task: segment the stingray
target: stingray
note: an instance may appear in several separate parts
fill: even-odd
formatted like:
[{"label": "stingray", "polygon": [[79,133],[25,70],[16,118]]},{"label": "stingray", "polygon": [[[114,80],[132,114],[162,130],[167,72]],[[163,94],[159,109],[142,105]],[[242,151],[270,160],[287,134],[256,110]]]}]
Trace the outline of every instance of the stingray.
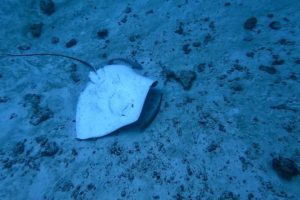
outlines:
[{"label": "stingray", "polygon": [[[90,81],[80,95],[77,106],[76,115],[76,133],[78,139],[87,139],[101,137],[109,134],[123,127],[131,129],[143,131],[149,126],[159,112],[162,99],[162,91],[157,88],[157,81],[152,80],[137,73],[134,69],[142,69],[142,66],[136,62],[132,62],[128,59],[118,58],[112,59],[108,62],[109,64],[97,70],[93,65],[81,59],[75,57],[53,53],[34,53],[32,54],[0,54],[1,57],[15,57],[38,56],[59,56],[77,61],[90,68]],[[127,63],[119,65],[114,63],[119,61]]]}]

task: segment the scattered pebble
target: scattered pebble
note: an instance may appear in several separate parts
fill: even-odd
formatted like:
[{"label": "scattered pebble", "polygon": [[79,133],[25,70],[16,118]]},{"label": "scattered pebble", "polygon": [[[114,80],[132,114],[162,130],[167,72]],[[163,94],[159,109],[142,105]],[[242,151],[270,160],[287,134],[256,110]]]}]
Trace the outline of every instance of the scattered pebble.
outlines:
[{"label": "scattered pebble", "polygon": [[293,177],[298,175],[299,174],[299,170],[295,162],[292,160],[291,159],[279,156],[280,157],[273,158],[272,162],[272,166],[274,170],[278,173],[279,176],[287,180],[289,180],[293,178]]},{"label": "scattered pebble", "polygon": [[48,142],[42,147],[41,154],[42,156],[51,157],[58,153],[59,149],[59,148],[56,142]]},{"label": "scattered pebble", "polygon": [[53,1],[51,0],[41,0],[40,3],[40,8],[43,13],[47,15],[52,15],[55,11],[55,5]]},{"label": "scattered pebble", "polygon": [[274,30],[278,30],[282,28],[280,27],[282,27],[280,22],[276,21],[272,21],[269,25],[270,28]]},{"label": "scattered pebble", "polygon": [[108,37],[108,30],[106,29],[102,29],[98,31],[97,34],[98,38],[103,39],[107,37]]},{"label": "scattered pebble", "polygon": [[31,48],[31,46],[27,44],[22,44],[18,46],[17,49],[22,50],[20,51],[30,50]]},{"label": "scattered pebble", "polygon": [[6,103],[8,100],[9,102],[9,98],[6,96],[0,96],[0,103]]},{"label": "scattered pebble", "polygon": [[77,40],[73,38],[74,39],[69,40],[65,45],[67,48],[70,48],[76,45],[77,44]]},{"label": "scattered pebble", "polygon": [[55,36],[54,35],[51,39],[51,43],[54,44],[60,43],[59,42],[59,38]]},{"label": "scattered pebble", "polygon": [[45,121],[53,117],[53,111],[52,111],[48,108],[38,107],[34,112],[30,118],[30,124],[34,125],[35,126],[36,126]]},{"label": "scattered pebble", "polygon": [[189,90],[192,86],[192,85],[196,78],[196,73],[194,71],[190,70],[182,70],[182,72],[181,70],[177,76],[176,75],[176,80],[178,80],[181,84],[183,86],[184,90]]},{"label": "scattered pebble", "polygon": [[255,17],[250,17],[252,18],[248,18],[244,23],[244,29],[249,30],[251,30],[255,28],[257,24],[257,18]]},{"label": "scattered pebble", "polygon": [[36,38],[40,37],[42,33],[42,29],[44,25],[41,21],[41,23],[35,23],[31,25],[30,26],[30,32],[33,37]]},{"label": "scattered pebble", "polygon": [[274,74],[278,73],[277,72],[276,67],[275,69],[272,65],[271,67],[263,65],[260,65],[259,68],[259,70],[266,72],[273,75]]},{"label": "scattered pebble", "polygon": [[17,142],[13,149],[13,154],[15,155],[22,154],[23,153],[25,149],[25,145],[24,142]]}]

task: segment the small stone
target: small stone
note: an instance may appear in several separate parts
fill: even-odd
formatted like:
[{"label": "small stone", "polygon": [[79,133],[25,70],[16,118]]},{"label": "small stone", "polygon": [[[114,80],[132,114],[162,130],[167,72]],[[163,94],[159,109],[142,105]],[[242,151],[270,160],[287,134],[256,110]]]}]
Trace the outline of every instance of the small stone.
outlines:
[{"label": "small stone", "polygon": [[269,25],[270,28],[274,30],[278,30],[282,28],[280,27],[282,27],[280,22],[276,21],[272,21]]},{"label": "small stone", "polygon": [[55,36],[51,38],[51,42],[52,44],[56,44],[59,43],[59,38]]},{"label": "small stone", "polygon": [[40,3],[40,8],[43,13],[47,15],[52,15],[55,11],[55,5],[53,1],[51,0],[41,0]]},{"label": "small stone", "polygon": [[44,24],[42,23],[34,23],[36,24],[32,24],[30,27],[30,31],[33,37],[36,38],[37,38],[41,36],[42,30]]},{"label": "small stone", "polygon": [[44,156],[49,157],[53,156],[58,153],[59,149],[59,148],[56,142],[48,142],[43,148],[41,152],[41,155]]},{"label": "small stone", "polygon": [[0,103],[5,103],[10,100],[9,99],[9,98],[5,96],[0,96]]},{"label": "small stone", "polygon": [[196,78],[196,73],[194,71],[190,70],[183,70],[179,72],[179,75],[177,75],[176,79],[180,82],[184,89],[185,90],[189,90],[192,86],[193,83]]},{"label": "small stone", "polygon": [[28,94],[27,94],[24,96],[25,106],[29,104],[30,105],[33,107],[35,107],[39,105],[41,100],[41,95],[36,94],[32,94],[30,93]]},{"label": "small stone", "polygon": [[97,34],[98,38],[103,39],[107,37],[108,37],[108,30],[106,29],[102,29],[98,31]]},{"label": "small stone", "polygon": [[282,59],[275,59],[272,63],[272,65],[282,65],[286,62]]},{"label": "small stone", "polygon": [[188,44],[184,44],[182,48],[182,49],[184,52],[184,54],[189,54],[191,51],[190,45]]},{"label": "small stone", "polygon": [[194,41],[193,46],[197,48],[197,47],[201,47],[201,42],[195,42]]},{"label": "small stone", "polygon": [[249,30],[251,30],[255,28],[257,24],[257,18],[255,17],[250,17],[252,18],[248,18],[244,23],[244,29]]},{"label": "small stone", "polygon": [[37,110],[35,110],[33,115],[31,117],[29,123],[35,126],[36,126],[45,121],[53,117],[53,112],[48,108],[46,108],[38,107]]},{"label": "small stone", "polygon": [[274,170],[278,173],[279,176],[287,180],[289,180],[296,176],[300,173],[298,168],[295,162],[292,160],[291,159],[279,156],[280,157],[274,158],[273,158],[272,162],[272,166]]},{"label": "small stone", "polygon": [[26,44],[22,44],[18,46],[17,49],[22,50],[20,51],[30,50],[31,46],[30,48],[30,45]]},{"label": "small stone", "polygon": [[260,65],[259,68],[259,70],[266,72],[273,75],[274,74],[278,73],[277,72],[276,68],[263,65]]},{"label": "small stone", "polygon": [[201,63],[197,66],[197,70],[200,74],[201,73],[205,71],[206,63]]},{"label": "small stone", "polygon": [[65,45],[67,48],[70,48],[76,45],[77,44],[77,40],[73,38],[74,39],[69,40]]},{"label": "small stone", "polygon": [[21,154],[24,152],[25,146],[23,142],[17,142],[13,149],[13,153],[16,155]]}]

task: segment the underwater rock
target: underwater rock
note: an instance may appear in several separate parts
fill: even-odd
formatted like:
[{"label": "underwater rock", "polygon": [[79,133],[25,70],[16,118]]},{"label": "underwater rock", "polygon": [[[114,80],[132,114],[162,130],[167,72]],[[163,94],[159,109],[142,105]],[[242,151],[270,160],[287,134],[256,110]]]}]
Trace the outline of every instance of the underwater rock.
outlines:
[{"label": "underwater rock", "polygon": [[34,38],[36,38],[40,37],[42,33],[42,29],[44,25],[42,22],[40,23],[35,23],[29,26],[31,27],[29,29],[31,34]]},{"label": "underwater rock", "polygon": [[25,148],[24,142],[17,142],[13,149],[13,154],[15,155],[22,154],[24,152]]},{"label": "underwater rock", "polygon": [[244,29],[249,30],[251,30],[255,28],[257,23],[257,18],[256,17],[252,17],[248,19],[244,22]]},{"label": "underwater rock", "polygon": [[53,117],[53,111],[52,111],[48,108],[39,107],[35,109],[33,114],[30,118],[30,121],[29,121],[32,125],[36,126],[45,121]]},{"label": "underwater rock", "polygon": [[53,156],[58,153],[59,149],[59,148],[56,142],[47,142],[43,147],[41,151],[41,155],[44,156],[49,157]]},{"label": "underwater rock", "polygon": [[285,179],[289,180],[295,176],[296,176],[299,174],[299,170],[295,162],[292,160],[291,159],[279,156],[280,157],[273,158],[272,162],[272,166],[275,171],[276,171],[279,176]]},{"label": "underwater rock", "polygon": [[280,22],[276,21],[272,21],[269,25],[270,28],[274,30],[278,30],[282,28],[280,27],[282,27]]},{"label": "underwater rock", "polygon": [[40,8],[43,13],[47,15],[52,15],[55,11],[55,5],[53,1],[51,0],[41,0],[40,3]]},{"label": "underwater rock", "polygon": [[277,73],[277,72],[276,68],[263,65],[260,65],[259,68],[259,70],[263,71],[272,75]]},{"label": "underwater rock", "polygon": [[73,38],[70,40],[65,44],[66,48],[70,48],[76,45],[77,44],[77,40]]},{"label": "underwater rock", "polygon": [[9,98],[6,96],[0,96],[0,103],[6,103],[8,100],[9,102]]},{"label": "underwater rock", "polygon": [[107,37],[108,35],[108,30],[106,29],[102,29],[98,31],[97,34],[98,38],[103,39]]},{"label": "underwater rock", "polygon": [[182,70],[182,72],[181,70],[177,76],[176,75],[176,80],[178,80],[181,84],[183,86],[184,90],[189,90],[192,86],[192,85],[196,78],[196,73],[194,71],[190,70]]},{"label": "underwater rock", "polygon": [[59,42],[59,38],[55,36],[54,35],[51,39],[51,43],[54,44],[60,43]]}]

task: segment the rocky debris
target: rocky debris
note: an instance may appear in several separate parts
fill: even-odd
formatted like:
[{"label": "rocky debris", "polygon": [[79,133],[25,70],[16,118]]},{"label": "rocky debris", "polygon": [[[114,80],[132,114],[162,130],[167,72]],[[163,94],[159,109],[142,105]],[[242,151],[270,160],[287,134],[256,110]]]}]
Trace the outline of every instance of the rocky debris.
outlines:
[{"label": "rocky debris", "polygon": [[184,90],[189,90],[192,86],[193,82],[195,81],[197,76],[195,72],[191,70],[182,70],[178,72],[175,73],[174,71],[170,70],[165,70],[165,74],[167,81],[171,79],[173,79],[177,81],[183,86]]},{"label": "rocky debris", "polygon": [[28,44],[22,44],[18,46],[17,45],[17,49],[23,51],[30,50],[31,48],[32,47]]},{"label": "rocky debris", "polygon": [[272,21],[269,25],[270,28],[274,30],[278,30],[282,28],[281,23],[278,21]]},{"label": "rocky debris", "polygon": [[35,23],[30,25],[29,30],[31,34],[34,38],[37,38],[41,36],[43,27],[45,25],[41,22],[39,23]]},{"label": "rocky debris", "polygon": [[98,31],[97,34],[98,38],[103,39],[107,37],[108,37],[108,30],[106,29],[102,29]]},{"label": "rocky debris", "polygon": [[182,50],[184,51],[184,54],[189,54],[190,53],[192,49],[190,48],[190,44],[185,44],[182,46]]},{"label": "rocky debris", "polygon": [[25,100],[24,107],[29,106],[31,107],[32,114],[29,121],[32,125],[36,126],[45,121],[51,118],[52,118],[54,113],[49,108],[40,106],[41,98],[41,96],[37,94],[26,94],[24,97],[24,102]]},{"label": "rocky debris", "polygon": [[0,96],[0,103],[5,103],[9,101],[9,98],[6,96]]},{"label": "rocky debris", "polygon": [[25,140],[22,142],[17,142],[13,148],[13,150],[12,150],[14,155],[18,155],[23,153],[25,149],[25,144],[23,144],[27,141]]},{"label": "rocky debris", "polygon": [[275,69],[272,65],[271,67],[263,65],[260,65],[259,68],[259,70],[263,71],[272,75],[276,74],[277,72],[276,67]]},{"label": "rocky debris", "polygon": [[54,44],[60,43],[59,42],[59,38],[55,36],[54,35],[51,39],[51,43]]},{"label": "rocky debris", "polygon": [[54,113],[49,108],[41,107],[37,107],[34,111],[31,117],[30,116],[30,121],[29,121],[32,125],[36,126],[45,121],[51,118],[52,118]]},{"label": "rocky debris", "polygon": [[27,94],[24,96],[24,100],[25,102],[24,107],[28,106],[28,105],[33,107],[37,107],[40,103],[41,99],[41,95],[35,94],[29,93],[31,94]]},{"label": "rocky debris", "polygon": [[76,64],[72,64],[71,67],[71,71],[70,69],[71,75],[70,73],[70,78],[76,83],[80,81],[80,77],[78,73],[77,72],[77,65]]},{"label": "rocky debris", "polygon": [[255,17],[250,17],[252,18],[248,18],[244,23],[244,27],[243,25],[244,29],[249,30],[251,30],[255,28],[257,24],[257,18]]},{"label": "rocky debris", "polygon": [[56,142],[46,142],[43,146],[42,144],[42,148],[40,154],[41,152],[41,156],[50,157],[54,156],[55,155],[59,152],[59,148]]},{"label": "rocky debris", "polygon": [[73,38],[69,40],[65,45],[66,48],[70,48],[76,45],[77,44],[77,40]]},{"label": "rocky debris", "polygon": [[276,171],[279,176],[287,180],[290,180],[295,176],[299,175],[300,172],[295,162],[291,159],[280,156],[273,158],[272,162],[272,166],[275,171]]},{"label": "rocky debris", "polygon": [[227,192],[223,192],[222,195],[217,199],[220,200],[239,200],[240,199],[239,195],[237,195],[232,192],[226,191]]},{"label": "rocky debris", "polygon": [[55,12],[55,5],[53,1],[51,0],[41,0],[40,3],[40,8],[43,13],[50,16],[51,15]]}]

